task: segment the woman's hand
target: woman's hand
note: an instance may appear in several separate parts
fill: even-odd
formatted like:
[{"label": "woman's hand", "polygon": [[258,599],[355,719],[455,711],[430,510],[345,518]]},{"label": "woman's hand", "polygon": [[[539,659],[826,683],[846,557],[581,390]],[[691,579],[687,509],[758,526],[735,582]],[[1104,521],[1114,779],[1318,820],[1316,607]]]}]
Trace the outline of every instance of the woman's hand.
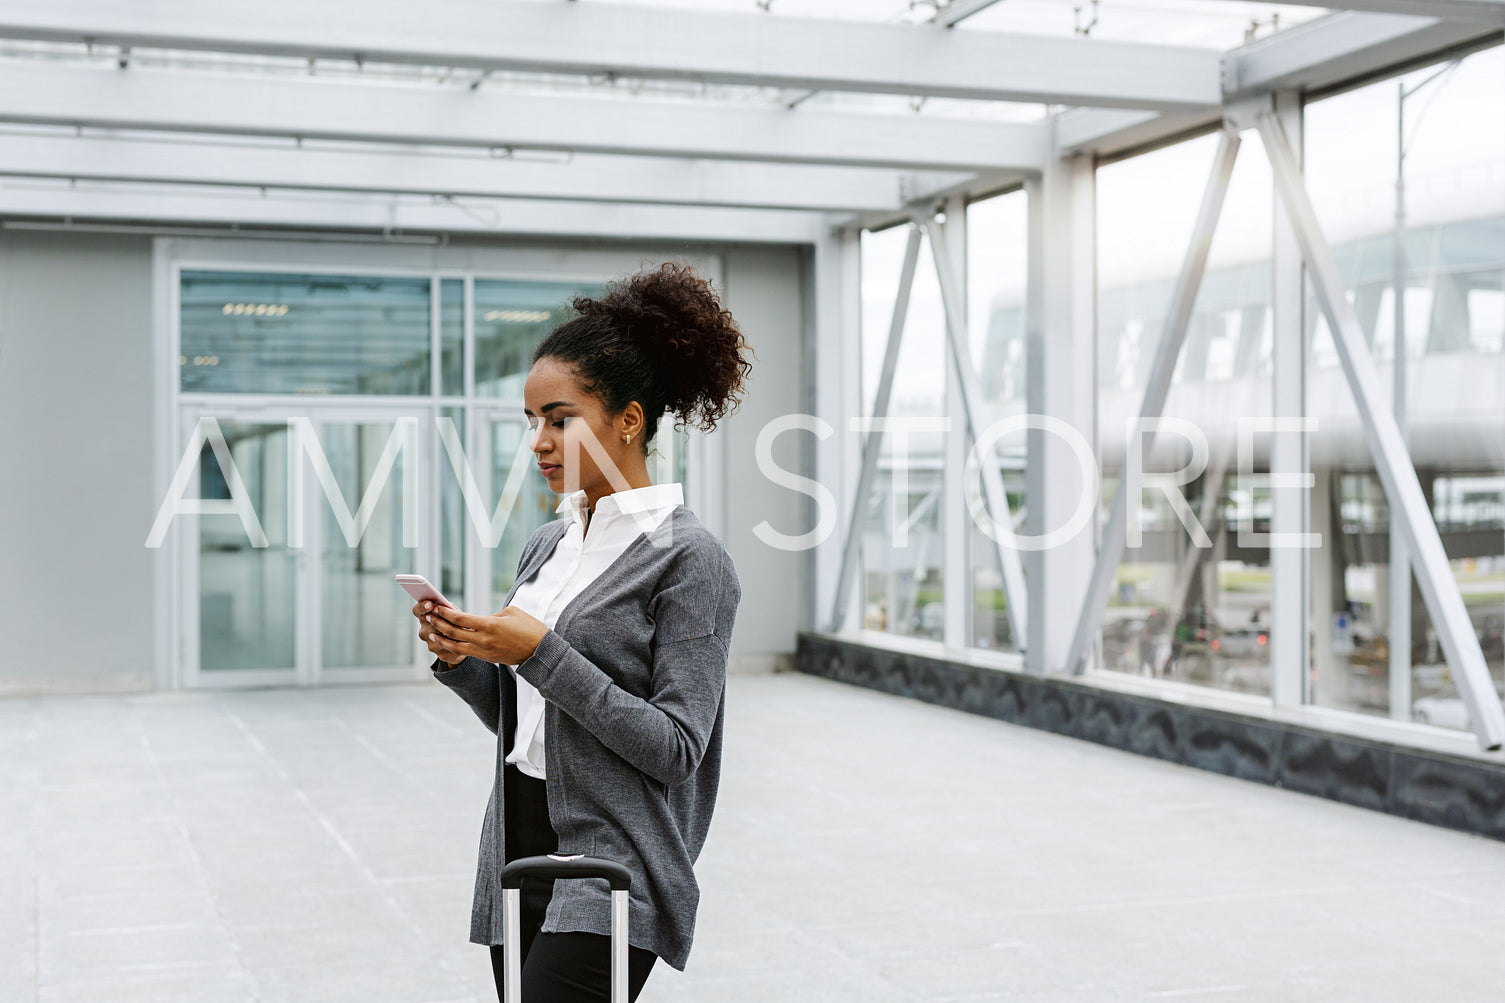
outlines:
[{"label": "woman's hand", "polygon": [[412,607],[412,612],[419,622],[419,638],[427,644],[429,651],[452,667],[465,660],[465,655],[455,653],[436,644],[440,638],[434,632],[431,620],[434,603],[421,600]]},{"label": "woman's hand", "polygon": [[531,656],[549,629],[546,624],[517,607],[509,606],[490,616],[468,614],[449,607],[438,606],[426,611],[430,628],[429,647],[441,658],[454,665],[468,656],[499,664],[517,664]]}]

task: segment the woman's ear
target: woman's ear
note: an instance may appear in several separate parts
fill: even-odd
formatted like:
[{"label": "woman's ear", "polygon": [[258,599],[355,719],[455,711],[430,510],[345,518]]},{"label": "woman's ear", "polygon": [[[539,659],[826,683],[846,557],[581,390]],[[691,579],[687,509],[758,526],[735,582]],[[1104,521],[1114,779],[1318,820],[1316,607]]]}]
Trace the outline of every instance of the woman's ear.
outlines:
[{"label": "woman's ear", "polygon": [[643,417],[643,410],[637,401],[631,401],[624,412],[622,434],[626,436],[631,436],[633,440],[640,439],[645,423]]}]

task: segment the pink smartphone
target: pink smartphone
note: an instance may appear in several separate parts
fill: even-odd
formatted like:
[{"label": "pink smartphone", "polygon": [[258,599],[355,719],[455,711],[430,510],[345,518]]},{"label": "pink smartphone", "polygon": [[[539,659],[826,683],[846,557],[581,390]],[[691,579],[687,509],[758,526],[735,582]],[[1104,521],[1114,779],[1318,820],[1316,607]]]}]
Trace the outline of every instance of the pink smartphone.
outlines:
[{"label": "pink smartphone", "polygon": [[417,601],[430,601],[457,609],[459,608],[449,601],[429,582],[423,576],[414,574],[395,574],[395,581]]}]

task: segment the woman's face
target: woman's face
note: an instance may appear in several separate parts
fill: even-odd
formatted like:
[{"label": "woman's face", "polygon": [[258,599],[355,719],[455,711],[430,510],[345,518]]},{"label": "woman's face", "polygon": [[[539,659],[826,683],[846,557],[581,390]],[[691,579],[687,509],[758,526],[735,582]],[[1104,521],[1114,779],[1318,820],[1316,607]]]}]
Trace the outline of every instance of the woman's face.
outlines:
[{"label": "woman's face", "polygon": [[602,464],[585,440],[593,438],[624,478],[634,450],[641,452],[639,444],[622,441],[626,434],[638,439],[642,428],[641,407],[634,401],[614,421],[608,418],[599,399],[582,390],[569,366],[552,357],[541,358],[531,367],[524,386],[525,415],[532,432],[531,447],[551,490],[563,494],[584,488],[593,498],[617,490],[609,482]]}]

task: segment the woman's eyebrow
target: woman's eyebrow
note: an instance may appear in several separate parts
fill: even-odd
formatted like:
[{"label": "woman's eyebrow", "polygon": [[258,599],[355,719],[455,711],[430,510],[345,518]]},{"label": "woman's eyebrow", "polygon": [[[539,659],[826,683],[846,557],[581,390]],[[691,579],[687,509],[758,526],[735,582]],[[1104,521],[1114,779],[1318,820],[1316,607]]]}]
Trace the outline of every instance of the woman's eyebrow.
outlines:
[{"label": "woman's eyebrow", "polygon": [[[569,407],[574,406],[573,402],[558,401],[545,405],[540,408],[540,412],[545,413],[559,407]],[[524,413],[531,416],[535,413],[525,407]]]}]

